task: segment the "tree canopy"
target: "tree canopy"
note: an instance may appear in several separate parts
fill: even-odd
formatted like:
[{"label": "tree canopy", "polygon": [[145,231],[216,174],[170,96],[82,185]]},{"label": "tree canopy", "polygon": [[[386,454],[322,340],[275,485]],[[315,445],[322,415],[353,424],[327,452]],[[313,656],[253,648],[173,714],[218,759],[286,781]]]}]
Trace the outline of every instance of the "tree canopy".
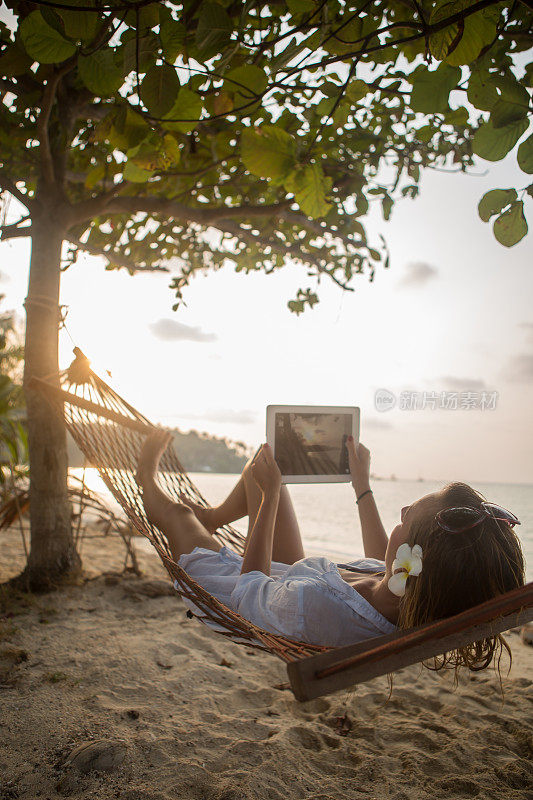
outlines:
[{"label": "tree canopy", "polygon": [[[532,42],[533,17],[531,1],[422,0],[273,0],[269,3],[204,0],[173,2],[74,0],[6,1],[16,16],[14,25],[0,24],[0,188],[18,198],[28,209],[28,215],[2,227],[3,238],[31,235],[31,219],[45,199],[61,208],[72,263],[80,250],[105,255],[110,267],[140,271],[172,268],[177,306],[192,275],[231,262],[239,270],[275,270],[292,260],[310,276],[327,277],[349,290],[357,273],[372,277],[377,265],[389,266],[386,241],[368,242],[364,224],[371,202],[379,203],[386,221],[400,197],[416,198],[422,171],[436,168],[469,171],[477,156],[495,162],[505,157],[522,138],[515,157],[524,174],[524,186],[494,188],[479,201],[479,214],[503,246],[511,247],[527,233],[523,202],[533,191],[527,177],[533,172],[533,135],[526,138],[531,110],[530,92],[533,62],[518,68]],[[316,285],[307,281],[288,305],[296,314],[317,303]]]}]

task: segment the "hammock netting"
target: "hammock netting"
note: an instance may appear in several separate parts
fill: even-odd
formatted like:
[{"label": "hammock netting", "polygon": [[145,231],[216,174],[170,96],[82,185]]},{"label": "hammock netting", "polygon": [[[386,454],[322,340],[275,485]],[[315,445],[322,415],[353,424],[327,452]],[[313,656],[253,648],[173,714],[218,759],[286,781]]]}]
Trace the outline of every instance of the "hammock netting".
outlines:
[{"label": "hammock netting", "polygon": [[[288,664],[329,651],[334,648],[304,643],[261,629],[224,605],[193,580],[173,559],[165,537],[146,517],[140,490],[135,478],[139,454],[146,436],[157,428],[121,397],[90,368],[90,363],[79,349],[74,348],[75,359],[69,368],[59,373],[59,379],[34,379],[34,383],[65,420],[67,428],[90,465],[96,467],[107,488],[122,507],[132,526],[151,542],[180,594],[196,617],[218,633],[231,638],[234,642],[266,651],[280,658]],[[446,619],[438,620],[421,627],[368,641],[368,649],[351,659],[349,663],[378,661],[391,653],[397,653],[441,635],[461,633],[470,627],[515,612],[519,613],[533,605],[533,582]],[[171,443],[164,452],[160,464],[158,478],[161,488],[178,503],[181,495],[205,507],[209,504],[187,475],[176,454]],[[219,543],[230,547],[239,554],[244,554],[245,536],[228,524],[217,530],[213,536]],[[328,671],[342,670],[345,663],[341,663]]]},{"label": "hammock netting", "polygon": [[[64,418],[68,430],[90,465],[96,467],[106,486],[122,507],[133,527],[151,542],[176,586],[177,593],[194,605],[193,614],[216,632],[229,637],[238,643],[267,651],[289,662],[330,649],[300,642],[262,630],[225,606],[192,579],[173,559],[165,537],[146,517],[140,490],[135,477],[140,450],[147,435],[157,429],[154,425],[121,397],[93,371],[87,358],[76,348],[76,357],[70,367],[59,374],[59,389],[51,383],[38,381],[39,388]],[[178,503],[181,495],[205,507],[208,503],[186,473],[171,443],[163,454],[159,467],[158,480],[161,488]],[[232,526],[226,525],[217,530],[213,536],[219,543],[228,546],[242,556],[246,538]]]}]

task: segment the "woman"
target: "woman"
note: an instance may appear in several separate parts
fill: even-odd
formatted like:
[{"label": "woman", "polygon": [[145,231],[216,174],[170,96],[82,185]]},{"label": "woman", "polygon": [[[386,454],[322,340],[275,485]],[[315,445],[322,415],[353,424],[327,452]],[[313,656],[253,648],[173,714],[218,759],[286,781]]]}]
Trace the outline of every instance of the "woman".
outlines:
[{"label": "woman", "polygon": [[[465,483],[452,483],[401,509],[401,521],[387,537],[369,484],[370,451],[349,437],[347,443],[350,468],[361,524],[365,558],[340,566],[323,557],[305,557],[296,516],[270,447],[266,443],[248,464],[230,495],[218,507],[204,508],[190,502],[173,503],[156,484],[158,463],[171,437],[160,430],[146,439],[140,457],[137,477],[148,519],[165,534],[175,561],[221,602],[262,628],[309,643],[340,646],[456,614],[465,609],[524,584],[524,561],[520,543],[512,528],[519,520],[510,512],[484,502],[481,495]],[[211,535],[218,527],[248,515],[249,529],[243,558],[219,543]],[[490,664],[498,643],[510,650],[499,635],[456,651],[456,662],[479,668]]]}]

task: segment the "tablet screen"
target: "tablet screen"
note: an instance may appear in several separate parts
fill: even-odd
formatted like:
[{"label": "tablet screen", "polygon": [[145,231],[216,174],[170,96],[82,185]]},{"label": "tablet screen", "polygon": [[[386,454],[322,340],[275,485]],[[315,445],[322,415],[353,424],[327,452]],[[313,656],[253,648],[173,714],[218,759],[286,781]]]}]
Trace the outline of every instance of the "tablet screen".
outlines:
[{"label": "tablet screen", "polygon": [[281,407],[269,407],[274,413],[274,417],[269,426],[273,439],[274,456],[283,476],[330,476],[339,480],[350,475],[346,445],[347,436],[355,434],[357,440],[358,427],[355,423],[355,409],[331,410],[300,409],[288,410]]}]

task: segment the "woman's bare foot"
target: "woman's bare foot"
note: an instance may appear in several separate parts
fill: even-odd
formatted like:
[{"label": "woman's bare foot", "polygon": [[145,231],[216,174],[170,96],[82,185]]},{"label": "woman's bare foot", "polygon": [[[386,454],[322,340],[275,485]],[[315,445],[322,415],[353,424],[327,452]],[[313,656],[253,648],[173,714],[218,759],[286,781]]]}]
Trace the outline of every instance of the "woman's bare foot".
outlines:
[{"label": "woman's bare foot", "polygon": [[181,503],[188,506],[192,510],[199,521],[211,535],[218,529],[219,525],[217,518],[217,512],[216,508],[210,507],[205,507],[192,501],[182,494],[180,494],[179,497]]},{"label": "woman's bare foot", "polygon": [[144,442],[139,456],[136,477],[137,483],[142,487],[149,481],[155,478],[160,460],[173,435],[167,431],[161,430],[157,430],[153,433],[148,435]]}]

